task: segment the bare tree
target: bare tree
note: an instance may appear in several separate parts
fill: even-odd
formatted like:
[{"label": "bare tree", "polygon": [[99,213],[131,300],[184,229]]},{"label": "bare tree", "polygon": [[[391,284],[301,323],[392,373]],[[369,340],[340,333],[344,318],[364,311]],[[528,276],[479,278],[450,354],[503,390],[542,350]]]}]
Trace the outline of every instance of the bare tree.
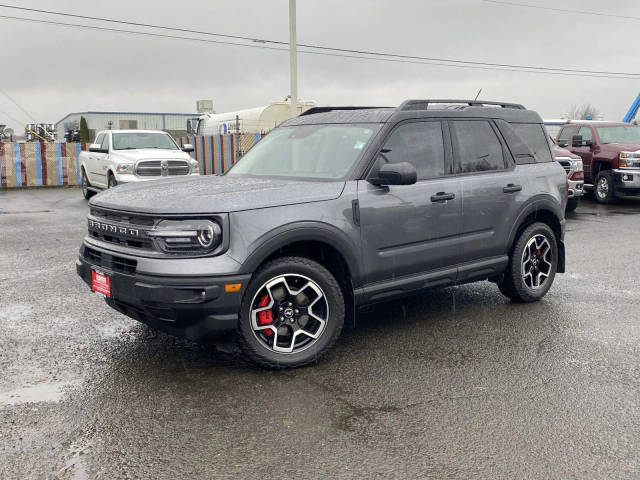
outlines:
[{"label": "bare tree", "polygon": [[584,119],[588,116],[591,116],[592,119],[596,119],[600,115],[600,111],[596,107],[589,103],[581,105],[573,105],[567,113],[565,114],[566,118],[573,120],[580,120]]}]

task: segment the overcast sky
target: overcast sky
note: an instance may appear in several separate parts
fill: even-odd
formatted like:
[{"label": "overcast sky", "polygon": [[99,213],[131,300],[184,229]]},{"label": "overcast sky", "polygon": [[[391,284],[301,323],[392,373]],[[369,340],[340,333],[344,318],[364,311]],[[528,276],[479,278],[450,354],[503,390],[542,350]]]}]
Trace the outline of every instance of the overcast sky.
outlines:
[{"label": "overcast sky", "polygon": [[[260,106],[285,97],[289,92],[289,58],[287,52],[210,44],[77,29],[0,19],[1,66],[0,86],[39,122],[56,122],[68,113],[91,110],[194,112],[196,99],[212,99],[217,112]],[[298,43],[475,61],[623,72],[638,72],[640,20],[574,14],[493,4],[477,0],[298,0]],[[470,98],[482,87],[482,98],[523,103],[547,118],[561,117],[572,105],[591,102],[610,120],[620,120],[640,90],[639,80],[574,77],[410,64],[299,54],[299,97],[323,105],[397,105],[405,98]],[[233,1],[193,0],[186,2],[151,0],[74,1],[70,0],[4,0],[14,5],[237,35],[288,41],[288,0]],[[522,3],[640,17],[640,3],[636,0],[513,0]],[[23,123],[32,120],[0,93],[0,109]],[[81,23],[86,22],[0,8],[0,14]],[[22,133],[22,126],[0,114],[0,120]]]}]

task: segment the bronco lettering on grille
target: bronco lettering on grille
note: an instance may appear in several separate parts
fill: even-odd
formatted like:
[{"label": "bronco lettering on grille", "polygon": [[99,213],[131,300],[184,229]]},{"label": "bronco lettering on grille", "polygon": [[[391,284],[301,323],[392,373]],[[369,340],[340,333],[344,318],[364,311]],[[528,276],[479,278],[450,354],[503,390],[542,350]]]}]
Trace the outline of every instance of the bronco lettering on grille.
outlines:
[{"label": "bronco lettering on grille", "polygon": [[88,219],[88,227],[104,232],[138,237],[141,235],[139,229],[131,228],[123,226],[111,224],[90,219]]}]

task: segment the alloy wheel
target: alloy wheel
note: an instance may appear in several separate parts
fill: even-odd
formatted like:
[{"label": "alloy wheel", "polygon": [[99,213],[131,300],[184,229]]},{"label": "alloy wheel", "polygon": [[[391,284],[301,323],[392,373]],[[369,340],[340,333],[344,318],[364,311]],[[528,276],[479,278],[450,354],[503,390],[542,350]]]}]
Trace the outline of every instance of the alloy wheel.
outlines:
[{"label": "alloy wheel", "polygon": [[541,288],[547,280],[552,270],[552,248],[546,236],[541,234],[535,234],[527,243],[522,254],[521,265],[522,277],[523,281],[528,288],[535,290]]},{"label": "alloy wheel", "polygon": [[325,331],[329,315],[329,305],[325,294],[321,287],[314,281],[307,277],[299,274],[283,274],[273,278],[262,285],[252,299],[250,315],[253,334],[262,346],[274,352],[288,354],[297,353],[306,349],[313,345]]},{"label": "alloy wheel", "polygon": [[599,197],[603,199],[607,198],[609,191],[609,183],[607,179],[607,178],[602,177],[598,182],[596,189],[597,194]]}]

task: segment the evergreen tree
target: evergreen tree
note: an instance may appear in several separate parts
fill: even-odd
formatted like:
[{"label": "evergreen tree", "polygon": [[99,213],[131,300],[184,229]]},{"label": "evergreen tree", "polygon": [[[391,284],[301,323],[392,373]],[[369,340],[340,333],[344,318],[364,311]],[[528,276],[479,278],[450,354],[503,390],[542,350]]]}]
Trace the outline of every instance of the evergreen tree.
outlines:
[{"label": "evergreen tree", "polygon": [[88,126],[86,120],[84,116],[81,116],[80,122],[79,133],[79,138],[80,142],[85,142],[85,143],[90,141],[89,136],[89,131]]}]

